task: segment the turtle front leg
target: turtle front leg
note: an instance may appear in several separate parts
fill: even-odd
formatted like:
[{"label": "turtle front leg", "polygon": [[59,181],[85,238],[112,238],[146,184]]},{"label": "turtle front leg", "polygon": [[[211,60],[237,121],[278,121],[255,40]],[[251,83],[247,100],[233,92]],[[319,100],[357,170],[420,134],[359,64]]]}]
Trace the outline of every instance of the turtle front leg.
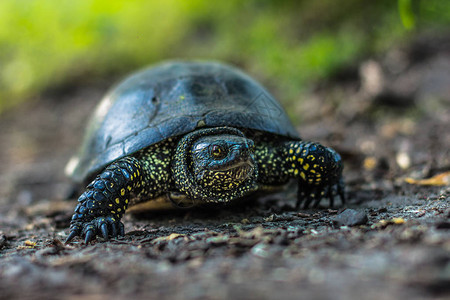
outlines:
[{"label": "turtle front leg", "polygon": [[331,208],[334,204],[334,196],[336,193],[340,196],[342,203],[345,203],[344,186],[344,182],[342,176],[343,165],[340,155],[332,149],[321,145],[317,143],[302,141],[291,141],[284,143],[282,151],[286,164],[285,172],[292,178],[296,178],[298,182],[298,189],[296,207],[299,208],[303,201],[303,208],[308,208],[312,202],[314,207],[317,207],[322,198],[329,198]]},{"label": "turtle front leg", "polygon": [[127,157],[117,161],[109,166],[90,183],[83,194],[79,197],[77,206],[73,215],[70,227],[70,234],[64,243],[68,243],[77,236],[84,236],[86,243],[91,242],[97,235],[101,235],[107,240],[109,236],[116,237],[119,235],[124,235],[124,224],[120,221],[128,206],[130,199],[132,193],[136,195],[142,190],[142,186],[144,171],[142,166],[138,159],[131,157]]}]

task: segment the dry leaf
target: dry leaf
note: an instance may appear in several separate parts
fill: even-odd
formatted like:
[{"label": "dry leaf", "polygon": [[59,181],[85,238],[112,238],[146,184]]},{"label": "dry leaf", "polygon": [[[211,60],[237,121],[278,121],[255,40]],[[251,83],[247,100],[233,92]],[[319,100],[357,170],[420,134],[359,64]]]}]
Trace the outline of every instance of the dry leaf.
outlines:
[{"label": "dry leaf", "polygon": [[411,178],[404,178],[407,183],[418,185],[428,185],[439,186],[450,185],[450,171],[448,171],[436,175],[430,178],[426,179],[419,179],[419,180]]}]

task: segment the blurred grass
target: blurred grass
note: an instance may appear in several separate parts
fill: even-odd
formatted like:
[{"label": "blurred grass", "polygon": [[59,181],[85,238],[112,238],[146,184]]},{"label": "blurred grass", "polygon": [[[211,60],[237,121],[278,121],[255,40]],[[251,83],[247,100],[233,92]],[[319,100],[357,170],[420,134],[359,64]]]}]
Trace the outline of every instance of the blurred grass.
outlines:
[{"label": "blurred grass", "polygon": [[226,1],[182,0],[151,1],[63,0],[1,0],[0,8],[0,113],[20,102],[52,88],[89,82],[99,78],[114,77],[162,59],[177,58],[205,58],[223,60],[240,65],[272,87],[276,87],[285,102],[290,102],[312,82],[328,77],[344,65],[354,62],[367,55],[379,52],[428,28],[445,30],[450,22],[450,2],[443,0],[398,0],[362,1],[356,0],[286,1],[252,0],[246,1],[230,0]]}]

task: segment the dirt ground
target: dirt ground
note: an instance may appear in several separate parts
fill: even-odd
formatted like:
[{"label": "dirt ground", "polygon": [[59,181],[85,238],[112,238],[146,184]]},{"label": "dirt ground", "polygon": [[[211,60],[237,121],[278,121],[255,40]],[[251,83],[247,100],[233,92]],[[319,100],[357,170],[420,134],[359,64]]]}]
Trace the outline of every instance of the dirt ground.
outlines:
[{"label": "dirt ground", "polygon": [[[295,113],[302,121],[299,131],[303,137],[334,147],[344,158],[348,204],[332,209],[327,208],[325,200],[321,209],[294,210],[295,187],[291,186],[278,194],[265,196],[240,206],[161,212],[137,216],[125,215],[126,236],[106,242],[100,241],[86,245],[79,239],[69,245],[63,245],[76,199],[63,200],[70,189],[70,183],[63,175],[64,166],[80,142],[87,117],[111,82],[53,92],[2,115],[0,121],[0,299],[125,299],[344,299],[450,299],[450,70],[450,37],[427,37],[339,72],[335,78],[311,91],[301,106],[295,108]],[[439,183],[439,177],[447,185],[429,186],[410,180],[436,177],[431,183]]]}]

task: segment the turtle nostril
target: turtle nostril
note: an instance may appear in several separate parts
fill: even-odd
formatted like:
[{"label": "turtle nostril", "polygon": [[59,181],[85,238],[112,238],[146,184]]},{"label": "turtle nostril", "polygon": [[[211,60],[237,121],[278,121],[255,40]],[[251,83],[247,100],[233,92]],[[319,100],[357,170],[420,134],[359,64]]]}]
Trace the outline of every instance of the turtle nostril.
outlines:
[{"label": "turtle nostril", "polygon": [[254,152],[254,149],[250,148],[251,149],[246,148],[248,149],[243,150],[241,154],[241,160],[243,161],[247,161],[251,160],[252,156]]}]

